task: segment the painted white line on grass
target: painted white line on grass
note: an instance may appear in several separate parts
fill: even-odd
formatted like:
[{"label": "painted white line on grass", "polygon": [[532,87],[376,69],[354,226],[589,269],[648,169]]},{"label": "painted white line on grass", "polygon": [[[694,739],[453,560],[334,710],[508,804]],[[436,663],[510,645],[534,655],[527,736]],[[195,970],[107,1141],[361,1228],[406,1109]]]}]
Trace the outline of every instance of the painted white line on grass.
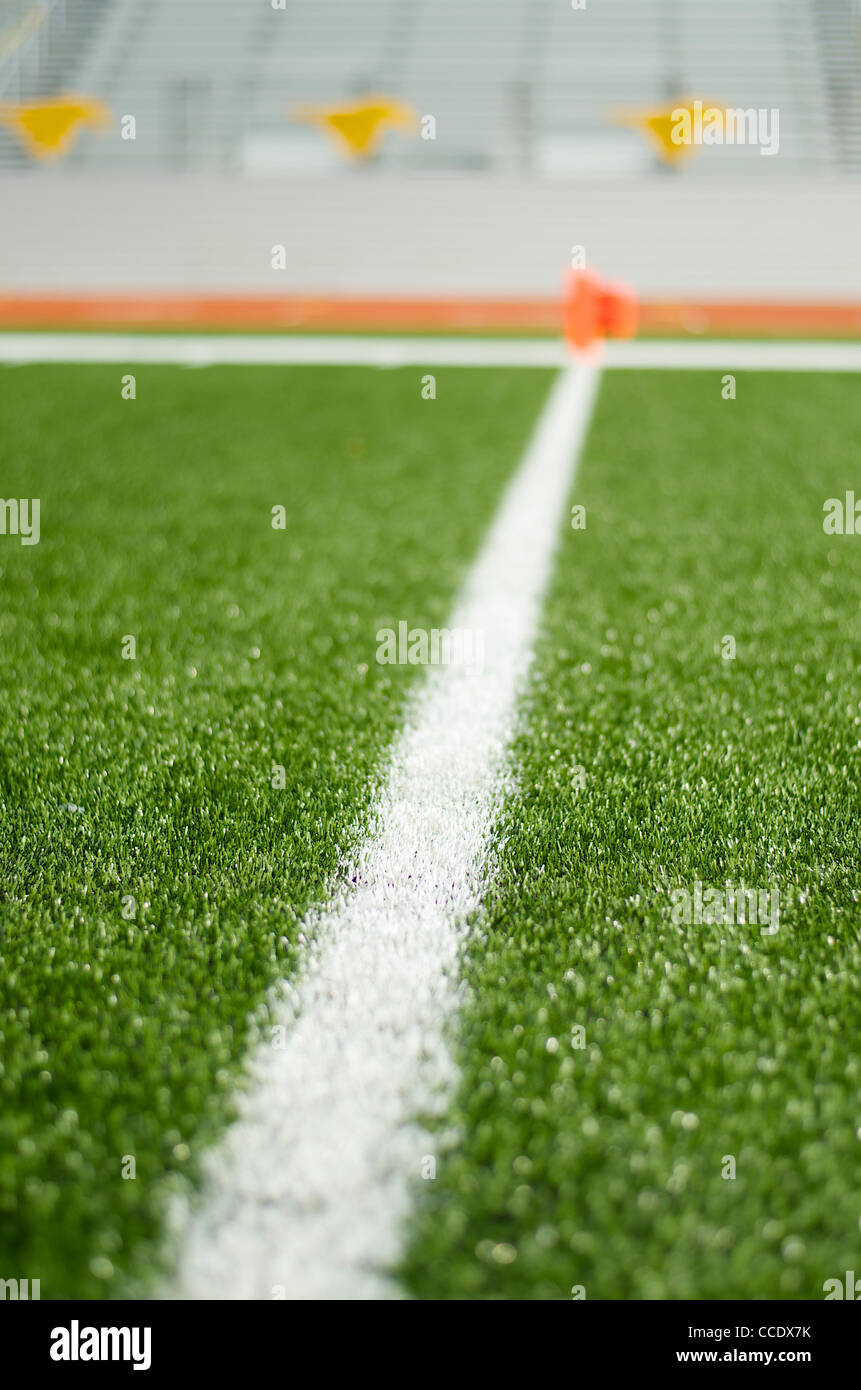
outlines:
[{"label": "painted white line on grass", "polygon": [[[0,363],[22,365],[43,362],[157,364],[203,367],[211,365],[321,365],[390,368],[405,366],[498,367],[560,368],[573,360],[565,344],[555,339],[412,338],[299,335],[171,335],[76,333],[0,333]],[[702,339],[619,341],[607,343],[604,367],[733,370],[861,371],[861,342],[727,341]]]},{"label": "painted white line on grass", "polygon": [[861,371],[861,343],[833,341],[731,341],[701,339],[697,340],[672,340],[612,341],[607,344],[604,366],[617,368],[682,369],[855,372]]},{"label": "painted white line on grass", "polygon": [[357,885],[313,927],[305,972],[277,998],[278,1024],[287,1027],[283,1050],[261,1044],[250,1064],[250,1088],[241,1094],[239,1119],[208,1158],[203,1200],[183,1231],[173,1296],[199,1298],[273,1298],[273,1289],[289,1298],[362,1299],[397,1295],[384,1271],[397,1261],[414,1181],[432,1144],[413,1118],[444,1106],[458,1077],[444,1036],[458,999],[457,968],[463,924],[486,888],[486,842],[507,783],[508,750],[576,458],[590,417],[598,376],[593,368],[575,367],[560,373],[452,615],[449,626],[484,634],[482,666],[435,666],[409,703],[404,729],[394,745],[373,833],[351,878]]},{"label": "painted white line on grass", "polygon": [[46,362],[165,364],[189,366],[228,365],[313,365],[393,367],[412,365],[562,367],[571,360],[562,343],[549,339],[505,339],[364,337],[301,335],[174,335],[75,333],[0,333],[0,362],[20,364]]}]

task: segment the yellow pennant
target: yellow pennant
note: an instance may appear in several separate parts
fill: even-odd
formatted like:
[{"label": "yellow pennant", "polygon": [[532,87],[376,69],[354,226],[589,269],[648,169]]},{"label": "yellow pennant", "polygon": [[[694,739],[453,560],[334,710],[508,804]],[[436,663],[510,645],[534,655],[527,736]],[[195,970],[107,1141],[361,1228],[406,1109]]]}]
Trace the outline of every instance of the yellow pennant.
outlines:
[{"label": "yellow pennant", "polygon": [[110,113],[102,103],[94,99],[74,96],[64,96],[43,101],[28,103],[0,103],[0,122],[10,128],[30,155],[38,159],[50,159],[62,157],[71,147],[81,126],[85,125],[101,130],[110,124]]},{"label": "yellow pennant", "polygon": [[367,158],[375,153],[386,129],[394,128],[410,134],[417,128],[418,120],[415,111],[408,105],[396,99],[379,96],[369,96],[350,104],[327,106],[309,104],[295,108],[294,115],[297,120],[317,125],[331,136],[342,151],[353,158]]},{"label": "yellow pennant", "polygon": [[633,110],[621,110],[614,113],[614,118],[618,124],[628,125],[640,130],[649,141],[661,159],[668,164],[676,164],[693,154],[697,145],[685,135],[691,131],[697,103],[702,110],[702,104],[691,100],[682,100],[664,109],[656,108]]}]

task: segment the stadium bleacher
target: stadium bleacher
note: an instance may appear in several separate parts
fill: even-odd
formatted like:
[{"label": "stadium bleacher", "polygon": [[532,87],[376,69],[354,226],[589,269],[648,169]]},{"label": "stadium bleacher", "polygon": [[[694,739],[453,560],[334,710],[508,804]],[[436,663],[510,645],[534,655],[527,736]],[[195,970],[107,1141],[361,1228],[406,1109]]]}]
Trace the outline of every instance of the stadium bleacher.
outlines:
[{"label": "stadium bleacher", "polygon": [[[0,15],[0,101],[24,101],[57,91],[73,91],[104,100],[116,116],[134,114],[137,126],[134,156],[137,167],[157,169],[327,171],[339,161],[322,136],[294,120],[300,102],[345,102],[371,91],[397,97],[436,119],[435,141],[387,139],[376,161],[383,168],[512,172],[554,175],[642,172],[656,165],[654,154],[635,130],[616,121],[619,109],[662,107],[686,94],[731,106],[780,109],[781,169],[792,174],[815,168],[861,173],[861,98],[858,74],[861,10],[857,0],[722,0],[672,0],[650,7],[637,0],[590,0],[582,10],[563,0],[409,0],[286,0],[284,9],[229,0],[161,0],[13,1]],[[117,142],[85,135],[69,158],[75,163],[105,169],[128,162],[129,151]],[[0,133],[0,166],[18,167],[25,158],[11,134]],[[715,149],[709,160],[690,162],[697,178],[727,166],[727,150]],[[738,173],[756,167],[755,149],[732,164]]]}]

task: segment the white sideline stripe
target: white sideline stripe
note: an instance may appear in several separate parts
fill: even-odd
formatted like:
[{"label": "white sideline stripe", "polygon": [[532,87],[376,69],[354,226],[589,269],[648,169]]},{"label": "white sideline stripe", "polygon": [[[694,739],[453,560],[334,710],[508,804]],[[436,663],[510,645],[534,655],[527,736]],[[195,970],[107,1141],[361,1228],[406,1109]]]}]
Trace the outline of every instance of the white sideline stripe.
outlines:
[{"label": "white sideline stripe", "polygon": [[[304,335],[173,335],[70,333],[0,333],[0,362],[9,365],[44,363],[162,364],[201,367],[212,365],[323,365],[380,367],[421,366],[533,367],[560,368],[570,364],[573,357],[563,342],[552,339],[524,339],[356,337]],[[632,368],[829,371],[861,371],[861,342],[799,341],[642,340],[608,342],[602,366]]]},{"label": "white sideline stripe", "polygon": [[446,1040],[447,1025],[458,1005],[458,960],[465,919],[480,901],[490,872],[485,864],[488,835],[508,781],[508,749],[579,447],[588,425],[598,378],[596,369],[578,365],[559,374],[448,625],[484,633],[484,660],[480,668],[436,665],[409,702],[404,727],[394,744],[372,834],[360,855],[352,889],[310,929],[305,971],[276,995],[276,1018],[287,1030],[282,1051],[265,1041],[252,1053],[249,1088],[240,1094],[238,1119],[206,1161],[202,1202],[183,1222],[172,1297],[231,1299],[270,1298],[279,1285],[287,1298],[361,1299],[398,1296],[385,1271],[397,1261],[414,1182],[433,1143],[413,1117],[443,1108],[458,1077]]},{"label": "white sideline stripe", "polygon": [[861,372],[861,342],[802,341],[702,340],[663,340],[617,341],[608,343],[605,366],[621,368],[716,369]]}]

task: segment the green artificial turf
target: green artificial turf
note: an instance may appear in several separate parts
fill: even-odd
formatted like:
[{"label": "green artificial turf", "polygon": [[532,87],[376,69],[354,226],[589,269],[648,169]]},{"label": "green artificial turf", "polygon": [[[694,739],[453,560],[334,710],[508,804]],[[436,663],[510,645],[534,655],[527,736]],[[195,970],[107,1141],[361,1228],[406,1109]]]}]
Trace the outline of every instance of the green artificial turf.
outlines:
[{"label": "green artificial turf", "polygon": [[[566,528],[516,750],[521,785],[500,826],[497,885],[464,954],[467,1003],[453,1044],[464,1071],[459,1095],[437,1132],[437,1176],[422,1184],[403,1279],[416,1297],[569,1299],[582,1286],[586,1298],[823,1298],[823,1281],[861,1266],[861,1116],[859,895],[861,750],[861,537],[823,534],[823,501],[857,485],[861,403],[856,377],[738,374],[737,400],[722,400],[720,373],[608,374],[572,501],[587,506],[585,531]],[[782,912],[777,935],[762,936],[758,925],[674,924],[670,892],[705,884],[779,888]],[[734,661],[720,654],[728,635],[737,642]]]},{"label": "green artificial turf", "polygon": [[[415,669],[376,665],[376,630],[405,618],[418,627],[443,623],[551,379],[542,372],[438,371],[436,401],[422,400],[420,372],[300,368],[136,368],[136,400],[121,399],[121,368],[69,366],[0,370],[0,490],[4,498],[41,498],[41,540],[35,547],[0,538],[0,1277],[40,1279],[42,1298],[96,1297],[140,1285],[157,1272],[161,1220],[172,1184],[198,1172],[199,1153],[225,1123],[245,1046],[267,1019],[264,988],[294,964],[301,913],[323,898],[353,844]],[[286,508],[286,530],[272,529],[272,507]],[[122,659],[123,638],[136,637],[136,660]],[[135,1158],[136,1178],[122,1179],[126,1157]],[[272,786],[280,764],[287,786]]]}]

